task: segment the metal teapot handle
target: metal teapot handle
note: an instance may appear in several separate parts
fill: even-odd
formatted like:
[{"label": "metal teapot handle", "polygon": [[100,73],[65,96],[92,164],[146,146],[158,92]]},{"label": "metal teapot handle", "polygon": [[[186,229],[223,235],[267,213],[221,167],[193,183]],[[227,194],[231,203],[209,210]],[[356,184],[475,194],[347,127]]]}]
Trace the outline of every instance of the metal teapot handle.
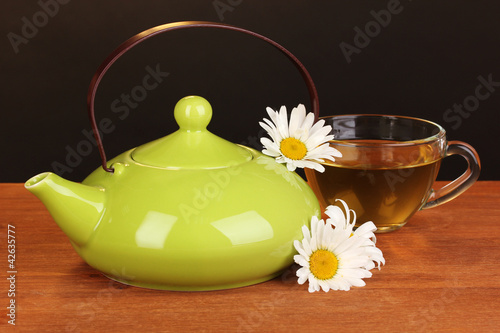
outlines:
[{"label": "metal teapot handle", "polygon": [[101,79],[113,63],[122,55],[134,46],[158,34],[169,31],[187,28],[218,28],[242,32],[261,39],[269,43],[278,49],[290,59],[299,70],[306,83],[309,92],[312,109],[315,115],[316,121],[319,116],[319,108],[318,95],[313,81],[310,75],[301,62],[291,53],[281,45],[266,37],[251,31],[245,29],[230,25],[219,23],[200,21],[183,21],[157,26],[142,32],[130,38],[115,49],[98,68],[90,84],[87,96],[87,106],[93,132],[95,137],[102,161],[102,166],[105,171],[113,173],[114,169],[107,166],[107,161],[102,141],[98,129],[94,112],[94,104],[96,92]]}]

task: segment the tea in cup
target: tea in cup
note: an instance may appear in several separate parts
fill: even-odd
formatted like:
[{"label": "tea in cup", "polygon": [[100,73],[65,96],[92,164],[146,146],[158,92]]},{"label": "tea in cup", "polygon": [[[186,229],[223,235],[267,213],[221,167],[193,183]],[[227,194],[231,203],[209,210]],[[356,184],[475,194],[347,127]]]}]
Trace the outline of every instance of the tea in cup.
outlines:
[{"label": "tea in cup", "polygon": [[[387,232],[399,229],[407,222],[416,211],[437,206],[455,198],[466,190],[478,179],[480,171],[480,162],[476,151],[468,144],[458,141],[447,142],[445,130],[438,124],[422,119],[400,116],[378,115],[340,115],[320,118],[325,120],[327,125],[331,126],[335,138],[329,144],[342,153],[342,157],[323,163],[325,170],[323,174],[311,169],[305,169],[307,180],[318,198],[323,210],[329,205],[334,205],[337,198],[344,200],[357,214],[357,226],[367,221],[372,221],[377,227],[377,232]],[[455,154],[462,155],[468,162],[468,169],[462,176],[438,190],[432,190],[443,158]]]}]

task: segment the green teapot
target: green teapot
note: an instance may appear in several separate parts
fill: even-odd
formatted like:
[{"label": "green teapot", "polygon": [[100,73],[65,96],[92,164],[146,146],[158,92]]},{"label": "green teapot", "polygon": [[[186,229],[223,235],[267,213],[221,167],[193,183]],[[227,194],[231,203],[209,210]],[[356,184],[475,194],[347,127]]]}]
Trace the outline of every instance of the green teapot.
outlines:
[{"label": "green teapot", "polygon": [[180,22],[159,26],[132,37],[113,52],[97,71],[89,89],[88,102],[89,114],[103,162],[102,168],[98,168],[81,183],[72,182],[46,171],[25,182],[25,187],[43,202],[58,225],[70,240],[71,244],[84,261],[111,279],[130,285],[155,289],[192,291],[225,289],[250,285],[272,279],[293,263],[293,240],[302,238],[301,227],[309,224],[312,216],[320,216],[319,203],[313,192],[304,180],[273,159],[251,148],[231,143],[213,134],[206,128],[211,119],[212,109],[207,100],[197,96],[189,96],[179,100],[174,109],[174,116],[179,127],[177,131],[157,140],[129,150],[107,162],[94,115],[94,98],[100,80],[112,63],[133,46],[158,33],[188,27],[215,27],[249,33],[271,43],[292,59],[306,79],[317,116],[317,96],[310,77],[298,60],[282,47],[264,37],[240,28],[218,23],[204,22]]}]

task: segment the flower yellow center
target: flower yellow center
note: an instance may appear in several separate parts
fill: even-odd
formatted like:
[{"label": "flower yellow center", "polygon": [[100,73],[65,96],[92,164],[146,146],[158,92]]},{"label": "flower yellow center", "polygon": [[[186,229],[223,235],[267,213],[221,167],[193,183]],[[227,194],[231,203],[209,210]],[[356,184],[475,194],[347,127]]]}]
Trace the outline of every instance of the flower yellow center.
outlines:
[{"label": "flower yellow center", "polygon": [[331,252],[327,250],[317,250],[311,255],[309,264],[311,273],[318,279],[322,280],[326,280],[332,278],[336,274],[338,266],[338,261],[335,255]]},{"label": "flower yellow center", "polygon": [[303,142],[293,137],[288,137],[290,138],[283,139],[280,144],[280,150],[284,156],[289,158],[293,160],[301,160],[306,156],[307,152],[307,148]]}]

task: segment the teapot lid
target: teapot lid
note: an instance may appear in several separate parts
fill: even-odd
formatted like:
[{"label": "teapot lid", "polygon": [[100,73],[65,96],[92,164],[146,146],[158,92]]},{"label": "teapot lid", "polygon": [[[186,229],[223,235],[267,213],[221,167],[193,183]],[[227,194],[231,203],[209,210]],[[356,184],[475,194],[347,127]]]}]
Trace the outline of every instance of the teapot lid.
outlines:
[{"label": "teapot lid", "polygon": [[212,118],[212,107],[206,99],[198,96],[190,96],[180,99],[174,109],[174,116],[179,128],[176,132],[140,146],[133,150],[131,155],[132,159],[139,163],[150,166],[176,169],[185,168],[190,169],[217,168],[234,166],[252,160],[252,155],[249,150],[221,138],[208,131],[206,128]]}]

